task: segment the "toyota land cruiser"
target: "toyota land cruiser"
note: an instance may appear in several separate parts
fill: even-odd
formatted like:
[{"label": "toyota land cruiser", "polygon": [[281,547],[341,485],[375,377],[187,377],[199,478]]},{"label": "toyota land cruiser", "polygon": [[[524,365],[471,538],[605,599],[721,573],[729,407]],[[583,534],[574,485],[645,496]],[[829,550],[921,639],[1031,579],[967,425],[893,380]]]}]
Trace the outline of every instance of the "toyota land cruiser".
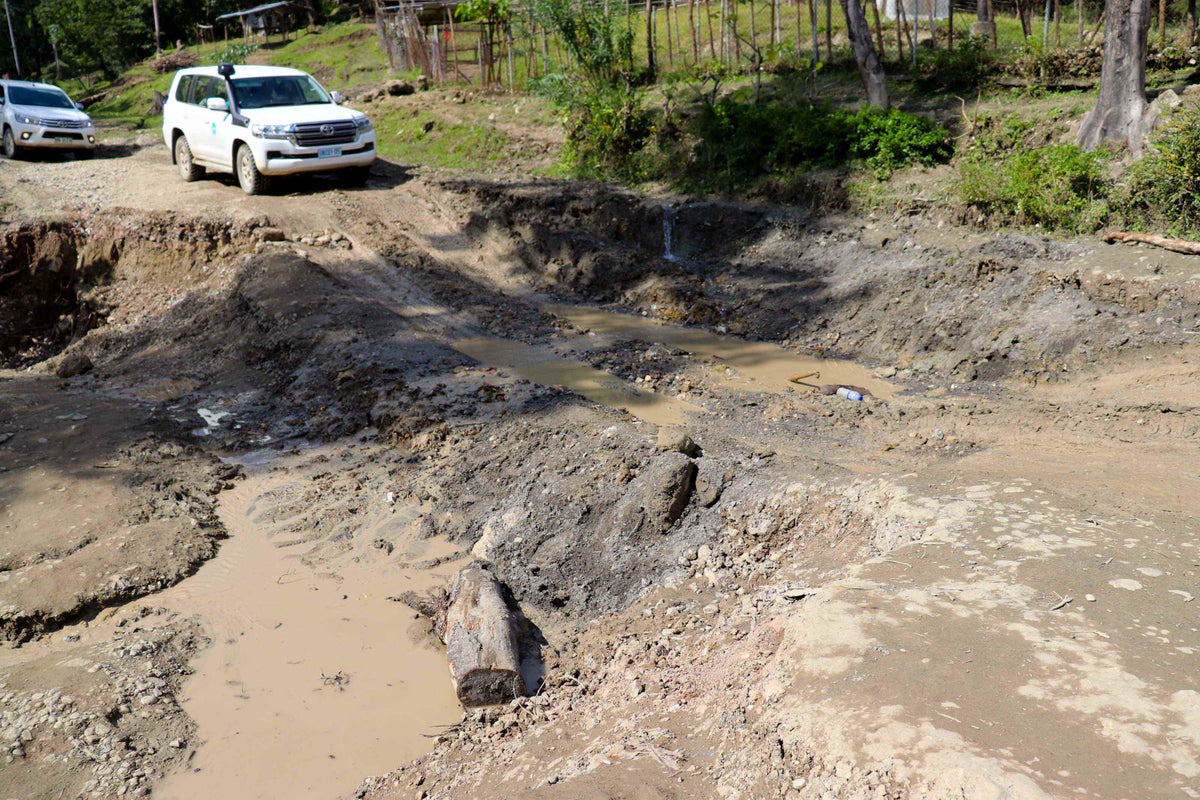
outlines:
[{"label": "toyota land cruiser", "polygon": [[340,106],[340,95],[328,92],[307,73],[289,68],[224,64],[216,66],[182,69],[175,75],[163,109],[163,136],[183,180],[196,181],[209,169],[234,173],[242,189],[250,195],[266,192],[271,176],[350,169],[363,177],[374,160],[376,139],[370,120],[363,114]]}]

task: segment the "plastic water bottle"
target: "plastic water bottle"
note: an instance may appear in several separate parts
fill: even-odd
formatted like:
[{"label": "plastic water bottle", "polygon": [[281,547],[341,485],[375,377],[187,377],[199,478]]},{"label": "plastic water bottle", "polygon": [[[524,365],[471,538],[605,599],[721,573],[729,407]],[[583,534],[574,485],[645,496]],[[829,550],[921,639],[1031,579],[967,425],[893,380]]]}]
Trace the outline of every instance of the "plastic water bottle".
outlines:
[{"label": "plastic water bottle", "polygon": [[853,401],[862,401],[863,397],[861,393],[847,387],[839,387],[836,392],[837,395],[845,399]]}]

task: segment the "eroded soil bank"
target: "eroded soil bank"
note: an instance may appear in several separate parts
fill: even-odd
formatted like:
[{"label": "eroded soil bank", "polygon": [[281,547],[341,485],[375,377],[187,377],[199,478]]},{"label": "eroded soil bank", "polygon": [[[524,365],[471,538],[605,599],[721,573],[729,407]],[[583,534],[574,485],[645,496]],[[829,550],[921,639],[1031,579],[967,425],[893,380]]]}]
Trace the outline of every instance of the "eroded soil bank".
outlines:
[{"label": "eroded soil bank", "polygon": [[[1196,541],[1197,330],[1200,272],[1182,255],[958,229],[934,218],[820,218],[791,209],[653,200],[588,185],[448,179],[381,164],[361,190],[318,183],[294,194],[247,199],[220,181],[162,185],[166,152],[150,145],[118,161],[141,182],[116,181],[114,163],[4,164],[0,191],[37,172],[47,191],[9,214],[0,273],[35,316],[3,306],[6,369],[0,376],[2,682],[0,787],[18,797],[224,794],[222,758],[241,756],[246,796],[473,797],[1197,797],[1200,774]],[[390,722],[385,710],[450,691],[434,640],[395,595],[439,584],[470,558],[489,560],[530,623],[526,638],[544,681],[535,695],[503,708]],[[862,403],[814,390],[829,380],[870,390]],[[281,754],[307,753],[289,784],[276,782]],[[82,169],[93,194],[74,208]],[[353,726],[372,705],[385,718]]]}]

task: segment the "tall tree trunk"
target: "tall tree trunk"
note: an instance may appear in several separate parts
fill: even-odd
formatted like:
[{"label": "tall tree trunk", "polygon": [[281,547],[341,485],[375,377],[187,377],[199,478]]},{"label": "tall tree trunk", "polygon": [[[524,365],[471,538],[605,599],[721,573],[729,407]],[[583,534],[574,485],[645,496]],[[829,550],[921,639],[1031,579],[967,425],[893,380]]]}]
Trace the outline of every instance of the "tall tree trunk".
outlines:
[{"label": "tall tree trunk", "polygon": [[664,0],[664,11],[666,16],[665,23],[667,42],[667,60],[669,66],[673,66],[674,52],[674,40],[671,25],[671,0]]},{"label": "tall tree trunk", "polygon": [[1107,0],[1105,10],[1106,17],[1103,59],[1099,93],[1095,107],[1082,122],[1077,141],[1083,149],[1091,151],[1107,140],[1123,141],[1134,151],[1140,150],[1147,103],[1145,97],[1145,74],[1148,36],[1151,14],[1150,0]]},{"label": "tall tree trunk", "polygon": [[814,73],[820,60],[820,50],[818,28],[819,24],[818,17],[818,0],[810,0],[811,33],[813,52],[813,62],[812,66]]},{"label": "tall tree trunk", "polygon": [[869,104],[874,107],[886,109],[889,105],[885,76],[873,44],[871,31],[862,6],[859,0],[842,0],[842,8],[847,22],[848,30],[858,68],[866,89]]},{"label": "tall tree trunk", "polygon": [[688,7],[688,17],[692,48],[693,64],[698,64],[700,59],[699,48],[700,44],[699,41],[700,35],[697,29],[696,18],[696,9],[695,0],[689,0]]},{"label": "tall tree trunk", "polygon": [[832,27],[832,4],[833,0],[826,0],[826,52],[828,61],[832,62],[833,58],[832,45],[833,34]]},{"label": "tall tree trunk", "polygon": [[869,0],[874,26],[877,47],[880,60],[886,60],[886,54],[881,25],[881,20],[876,0]]},{"label": "tall tree trunk", "polygon": [[1196,41],[1197,20],[1196,5],[1196,0],[1188,0],[1186,15],[1186,21],[1189,44],[1195,45]]},{"label": "tall tree trunk", "polygon": [[653,4],[651,0],[647,0],[645,21],[646,29],[647,52],[648,64],[648,75],[651,82],[655,81],[657,73],[656,44],[656,39],[654,31],[654,17]]}]

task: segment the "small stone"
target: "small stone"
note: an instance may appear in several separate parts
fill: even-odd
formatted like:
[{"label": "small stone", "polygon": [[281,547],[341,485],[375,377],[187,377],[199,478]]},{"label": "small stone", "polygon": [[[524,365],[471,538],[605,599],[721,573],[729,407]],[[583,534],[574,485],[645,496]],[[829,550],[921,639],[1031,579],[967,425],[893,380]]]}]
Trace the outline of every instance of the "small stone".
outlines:
[{"label": "small stone", "polygon": [[1085,596],[1085,600],[1089,602],[1096,602],[1096,598],[1094,595],[1090,594],[1086,594]]},{"label": "small stone", "polygon": [[657,437],[657,448],[659,452],[679,452],[691,458],[697,458],[701,453],[701,448],[685,433],[675,428],[661,428]]}]

